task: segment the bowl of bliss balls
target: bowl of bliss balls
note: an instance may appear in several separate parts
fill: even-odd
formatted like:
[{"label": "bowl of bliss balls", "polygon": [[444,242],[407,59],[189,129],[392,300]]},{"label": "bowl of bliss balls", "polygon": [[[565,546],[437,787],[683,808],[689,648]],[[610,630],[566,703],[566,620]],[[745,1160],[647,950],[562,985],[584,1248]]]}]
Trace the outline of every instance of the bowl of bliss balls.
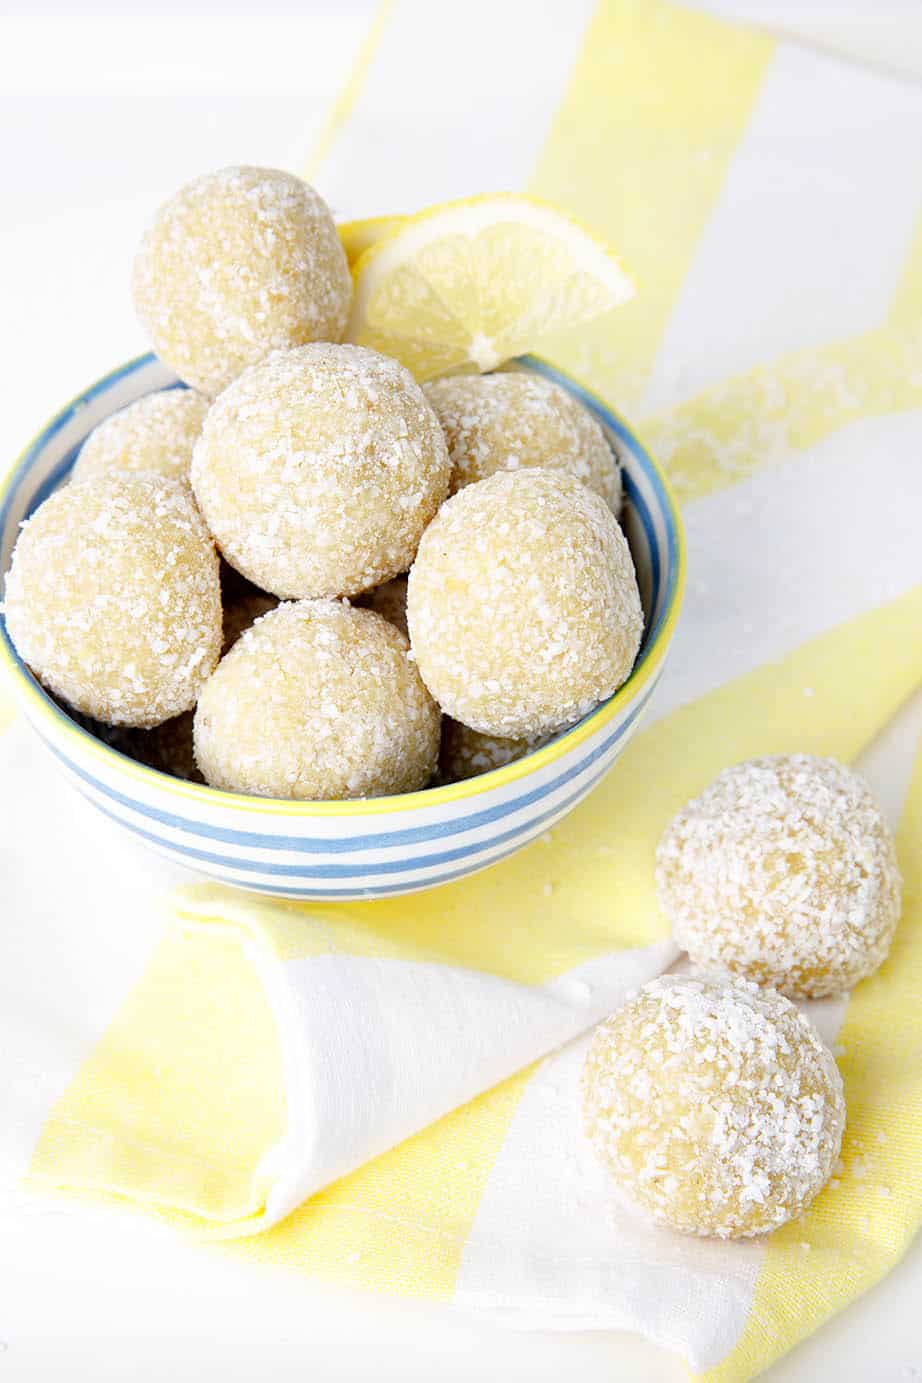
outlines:
[{"label": "bowl of bliss balls", "polygon": [[194,180],[159,210],[135,258],[134,303],[157,352],[121,367],[86,390],[44,428],[0,487],[0,572],[5,573],[0,644],[24,712],[82,795],[173,860],[242,888],[296,898],[351,899],[396,895],[451,881],[499,860],[538,836],[584,798],[629,741],[660,674],[681,604],[684,562],[680,518],[662,473],[631,430],[607,407],[545,361],[525,356],[490,374],[456,374],[420,385],[397,359],[344,341],[352,282],[332,215],[312,188],[288,174],[242,167]]}]

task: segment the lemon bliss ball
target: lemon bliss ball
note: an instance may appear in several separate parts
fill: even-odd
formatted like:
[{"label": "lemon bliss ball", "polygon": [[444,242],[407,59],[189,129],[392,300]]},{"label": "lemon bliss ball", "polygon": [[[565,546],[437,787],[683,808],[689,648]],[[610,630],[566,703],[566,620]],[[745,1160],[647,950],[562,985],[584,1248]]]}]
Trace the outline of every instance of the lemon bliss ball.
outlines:
[{"label": "lemon bliss ball", "polygon": [[463,489],[445,503],[423,537],[408,582],[408,620],[413,650],[424,682],[447,715],[483,733],[508,738],[534,738],[576,721],[619,687],[631,671],[641,640],[643,616],[630,549],[610,509],[600,498],[572,476],[539,468],[500,473]]},{"label": "lemon bliss ball", "polygon": [[424,385],[424,390],[436,412],[447,437],[452,466],[451,493],[500,471],[537,467],[563,470],[590,486],[618,514],[621,505],[622,489],[620,468],[597,420],[562,387],[540,376],[517,372],[449,377]]},{"label": "lemon bliss ball", "polygon": [[275,349],[297,346],[313,340],[341,340],[351,304],[351,280],[344,251],[328,207],[312,187],[287,172],[257,167],[230,167],[188,183],[160,208],[144,237],[134,263],[132,285],[136,310],[159,356],[186,382],[210,396],[217,394],[245,368]]},{"label": "lemon bliss ball", "polygon": [[395,361],[367,349],[346,345],[314,344],[273,356],[248,370],[218,398],[209,412],[193,458],[192,482],[204,515],[227,561],[258,586],[281,597],[356,595],[407,570],[422,534],[447,492],[450,462],[439,422],[409,372]]},{"label": "lemon bliss ball", "polygon": [[816,998],[844,992],[877,968],[886,956],[900,913],[901,884],[893,840],[866,783],[856,774],[833,760],[798,754],[755,759],[729,768],[672,820],[657,850],[657,889],[677,940],[695,962],[726,969],[795,996]]},{"label": "lemon bliss ball", "polygon": [[349,799],[412,791],[426,786],[435,768],[439,741],[439,712],[418,676],[406,639],[380,615],[339,602],[318,600],[282,604],[251,626],[224,657],[202,691],[194,719],[195,758],[207,782],[214,787],[257,795],[309,800]]},{"label": "lemon bliss ball", "polygon": [[8,629],[18,653],[48,687],[81,712],[105,723],[152,727],[192,707],[203,682],[217,663],[221,645],[221,604],[217,553],[187,484],[147,474],[125,474],[87,480],[54,493],[22,528],[7,580],[5,606]]},{"label": "lemon bliss ball", "polygon": [[811,1025],[785,997],[746,982],[665,975],[645,986],[595,1032],[583,1073],[584,1124],[595,1151],[625,1195],[666,1226],[691,1234],[738,1239],[772,1230],[801,1214],[826,1183],[839,1155],[845,1120],[842,1080],[832,1057]]},{"label": "lemon bliss ball", "polygon": [[194,443],[200,433],[209,402],[195,390],[174,388],[144,396],[102,421],[91,433],[82,446],[72,473],[74,481],[110,472],[148,471],[179,479],[188,479]]}]

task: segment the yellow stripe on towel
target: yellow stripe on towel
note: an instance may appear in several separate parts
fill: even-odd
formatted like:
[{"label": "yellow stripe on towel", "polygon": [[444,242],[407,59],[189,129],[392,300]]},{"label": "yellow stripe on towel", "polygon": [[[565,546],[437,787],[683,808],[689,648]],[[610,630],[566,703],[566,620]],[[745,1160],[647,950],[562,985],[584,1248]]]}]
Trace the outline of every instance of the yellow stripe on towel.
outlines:
[{"label": "yellow stripe on towel", "polygon": [[[596,793],[554,831],[551,845],[539,843],[489,871],[427,895],[337,908],[335,928],[313,908],[271,903],[212,886],[184,892],[178,904],[190,925],[169,931],[141,981],[46,1123],[33,1164],[34,1175],[57,1185],[94,1189],[247,1233],[262,1206],[259,1161],[283,1132],[284,1108],[279,1057],[269,1014],[256,978],[234,942],[244,921],[284,958],[338,948],[360,954],[405,954],[476,967],[535,983],[620,946],[647,942],[663,932],[651,878],[654,845],[671,811],[729,760],[756,753],[802,749],[852,758],[865,746],[922,678],[921,588],[888,606],[850,621],[775,662],[676,712],[637,738]],[[439,1296],[450,1294],[484,1186],[528,1079],[521,1074],[321,1193],[271,1232],[241,1242],[239,1252],[298,1265],[305,1273],[398,1291]],[[552,896],[544,897],[541,882],[554,880]],[[853,669],[863,668],[859,695]]]},{"label": "yellow stripe on towel", "polygon": [[489,1177],[530,1076],[530,1069],[503,1083],[316,1195],[286,1220],[263,1234],[228,1242],[227,1247],[250,1258],[286,1266],[311,1277],[413,1297],[448,1300],[452,1296],[465,1245]]},{"label": "yellow stripe on towel", "polygon": [[45,1183],[119,1196],[195,1222],[234,1223],[242,1233],[246,1221],[263,1207],[265,1191],[255,1175],[261,1155],[281,1138],[287,1117],[281,1063],[273,1018],[260,985],[233,936],[171,928],[155,950],[142,977],[46,1121],[32,1159],[31,1175]]},{"label": "yellow stripe on towel", "polygon": [[[802,750],[855,758],[922,680],[922,647],[911,637],[922,621],[922,588],[892,605],[856,619],[799,648],[785,658],[712,693],[639,736],[591,798],[555,830],[552,847],[537,844],[486,873],[426,896],[402,899],[404,937],[420,932],[446,958],[465,956],[464,964],[477,963],[461,941],[464,927],[483,916],[492,935],[482,952],[484,969],[500,949],[509,953],[502,972],[537,978],[527,938],[518,932],[518,915],[535,875],[545,878],[549,856],[559,884],[544,905],[557,907],[553,925],[561,937],[560,969],[625,943],[620,916],[633,914],[631,942],[649,942],[663,931],[652,879],[653,852],[663,826],[676,807],[730,761],[758,753]],[[529,1078],[525,1071],[310,1200],[281,1226],[234,1246],[246,1255],[299,1268],[306,1274],[413,1295],[449,1296],[483,1190]],[[345,908],[390,936],[399,925],[398,908],[389,902]],[[853,692],[855,666],[869,669],[860,698]],[[540,909],[527,912],[543,951]]]},{"label": "yellow stripe on towel", "polygon": [[883,1277],[906,1252],[922,1220],[922,942],[922,753],[918,756],[897,840],[904,881],[904,911],[889,958],[877,975],[859,985],[850,998],[839,1042],[848,1113],[841,1173],[803,1218],[770,1236],[744,1335],[731,1355],[705,1376],[709,1383],[732,1383],[754,1375]]},{"label": "yellow stripe on towel", "polygon": [[364,38],[357,52],[348,78],[326,119],[310,155],[305,164],[304,177],[309,181],[314,181],[320,168],[328,156],[340,130],[347,122],[358,100],[366,77],[394,8],[395,0],[379,0]]},{"label": "yellow stripe on towel", "polygon": [[885,326],[821,348],[795,352],[714,387],[664,415],[641,420],[640,432],[667,471],[682,503],[725,488],[763,466],[814,445],[846,424],[868,417],[922,408],[922,321],[906,326]]},{"label": "yellow stripe on towel", "polygon": [[685,502],[726,487],[794,451],[806,449],[847,424],[870,416],[922,408],[922,219],[920,215],[885,322],[878,327],[826,346],[789,353],[759,368],[720,383],[669,412],[641,420],[640,431],[668,472],[680,499]]},{"label": "yellow stripe on towel", "polygon": [[542,352],[627,410],[639,398],[698,242],[721,191],[731,159],[739,143],[777,44],[757,31],[731,27],[707,15],[651,0],[600,0],[528,190],[563,205],[616,245],[637,284],[637,297],[604,318],[542,345]]}]

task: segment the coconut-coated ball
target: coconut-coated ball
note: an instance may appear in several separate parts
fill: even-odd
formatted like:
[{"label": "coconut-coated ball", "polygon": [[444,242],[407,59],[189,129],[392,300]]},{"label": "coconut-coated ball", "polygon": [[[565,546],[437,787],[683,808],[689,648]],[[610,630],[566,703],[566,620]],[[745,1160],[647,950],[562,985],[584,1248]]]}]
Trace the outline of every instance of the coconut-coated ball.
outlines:
[{"label": "coconut-coated ball", "polygon": [[413,650],[425,683],[446,714],[483,733],[508,738],[534,738],[578,720],[621,685],[631,671],[641,641],[643,615],[630,548],[608,505],[573,476],[538,468],[499,473],[463,489],[445,503],[423,537],[408,582],[408,620]]},{"label": "coconut-coated ball", "polygon": [[407,577],[402,574],[364,594],[360,599],[361,606],[374,610],[395,625],[404,635],[408,635],[406,610],[407,592]]},{"label": "coconut-coated ball", "polygon": [[542,741],[523,738],[504,738],[481,733],[447,716],[443,716],[438,776],[441,784],[463,781],[504,766],[519,759],[539,746]]},{"label": "coconut-coated ball", "polygon": [[490,374],[446,377],[424,385],[424,390],[439,418],[447,438],[452,464],[451,493],[502,470],[536,467],[561,470],[581,480],[602,497],[617,515],[622,499],[621,470],[599,424],[589,411],[561,386],[537,374],[510,371]]},{"label": "coconut-coated ball", "polygon": [[82,446],[72,473],[72,480],[80,480],[108,472],[147,471],[178,479],[188,480],[194,444],[200,433],[209,401],[195,390],[174,388],[146,395],[103,420],[90,434]]},{"label": "coconut-coated ball", "polygon": [[746,981],[666,975],[646,985],[595,1032],[582,1074],[585,1127],[595,1151],[627,1198],[644,1208],[657,1222],[686,1233],[736,1239],[770,1231],[800,1215],[826,1183],[839,1156],[845,1120],[844,1088],[834,1060],[814,1029],[787,998]]},{"label": "coconut-coated ball", "polygon": [[319,600],[282,604],[252,625],[226,654],[201,693],[194,722],[195,757],[207,782],[214,787],[263,796],[312,800],[359,798],[414,791],[427,785],[437,762],[440,713],[420,680],[405,637],[380,615],[339,602]]},{"label": "coconut-coated ball", "polygon": [[697,798],[687,804],[667,828],[657,850],[657,889],[677,941],[697,964],[723,968],[796,997],[822,997],[843,992],[877,969],[886,957],[900,913],[901,883],[893,840],[881,812],[864,780],[835,760],[796,754],[753,759],[727,769]]},{"label": "coconut-coated ball", "polygon": [[351,304],[351,280],[345,255],[328,206],[313,188],[288,172],[258,167],[232,167],[199,177],[184,186],[158,210],[135,258],[132,283],[135,308],[159,356],[187,383],[213,397],[248,366],[274,351],[318,340],[341,340]]},{"label": "coconut-coated ball", "polygon": [[85,480],[54,493],[21,529],[6,584],[5,610],[9,632],[18,653],[48,688],[83,713],[108,724],[154,726],[190,708],[219,657],[221,645],[221,603],[217,552],[186,483],[148,474],[125,473]]},{"label": "coconut-coated ball", "polygon": [[275,355],[248,370],[218,398],[209,412],[193,458],[192,481],[200,506],[226,560],[256,585],[283,598],[356,595],[408,570],[423,532],[447,493],[450,464],[442,431],[434,414],[409,372],[395,360],[352,345],[315,344]]}]

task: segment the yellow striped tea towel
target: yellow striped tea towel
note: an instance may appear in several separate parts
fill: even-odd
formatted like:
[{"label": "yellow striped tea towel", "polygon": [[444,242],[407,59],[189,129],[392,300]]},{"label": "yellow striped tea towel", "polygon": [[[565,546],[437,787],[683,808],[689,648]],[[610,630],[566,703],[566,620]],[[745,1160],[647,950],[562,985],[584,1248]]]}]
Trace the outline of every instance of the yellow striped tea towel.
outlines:
[{"label": "yellow striped tea towel", "polygon": [[[490,188],[523,187],[565,205],[620,247],[641,288],[631,305],[549,352],[631,416],[668,465],[684,497],[690,556],[689,597],[652,722],[592,797],[546,840],[483,875],[424,896],[334,909],[266,902],[195,882],[139,851],[65,789],[18,722],[0,738],[1,1011],[4,1167],[40,1182],[117,1196],[234,1238],[227,1250],[320,1277],[455,1302],[523,1325],[635,1330],[682,1354],[702,1378],[748,1379],[885,1273],[907,1247],[922,1215],[922,1022],[916,1000],[922,967],[922,768],[912,770],[922,715],[917,701],[893,721],[922,678],[922,567],[918,537],[922,442],[922,90],[653,0],[564,5],[542,24],[520,3],[490,7],[495,43],[458,42],[469,82],[432,85],[420,50],[441,51],[438,7],[400,0],[383,11],[357,77],[323,144],[314,174],[345,215],[390,212]],[[889,962],[848,1000],[811,1010],[839,1051],[850,1112],[841,1174],[800,1223],[755,1244],[692,1243],[655,1230],[620,1208],[581,1140],[575,1092],[585,1028],[632,984],[673,961],[652,888],[652,848],[670,813],[727,763],[750,754],[801,749],[860,761],[899,829],[906,912]],[[380,160],[381,139],[401,148],[400,160]]]}]

